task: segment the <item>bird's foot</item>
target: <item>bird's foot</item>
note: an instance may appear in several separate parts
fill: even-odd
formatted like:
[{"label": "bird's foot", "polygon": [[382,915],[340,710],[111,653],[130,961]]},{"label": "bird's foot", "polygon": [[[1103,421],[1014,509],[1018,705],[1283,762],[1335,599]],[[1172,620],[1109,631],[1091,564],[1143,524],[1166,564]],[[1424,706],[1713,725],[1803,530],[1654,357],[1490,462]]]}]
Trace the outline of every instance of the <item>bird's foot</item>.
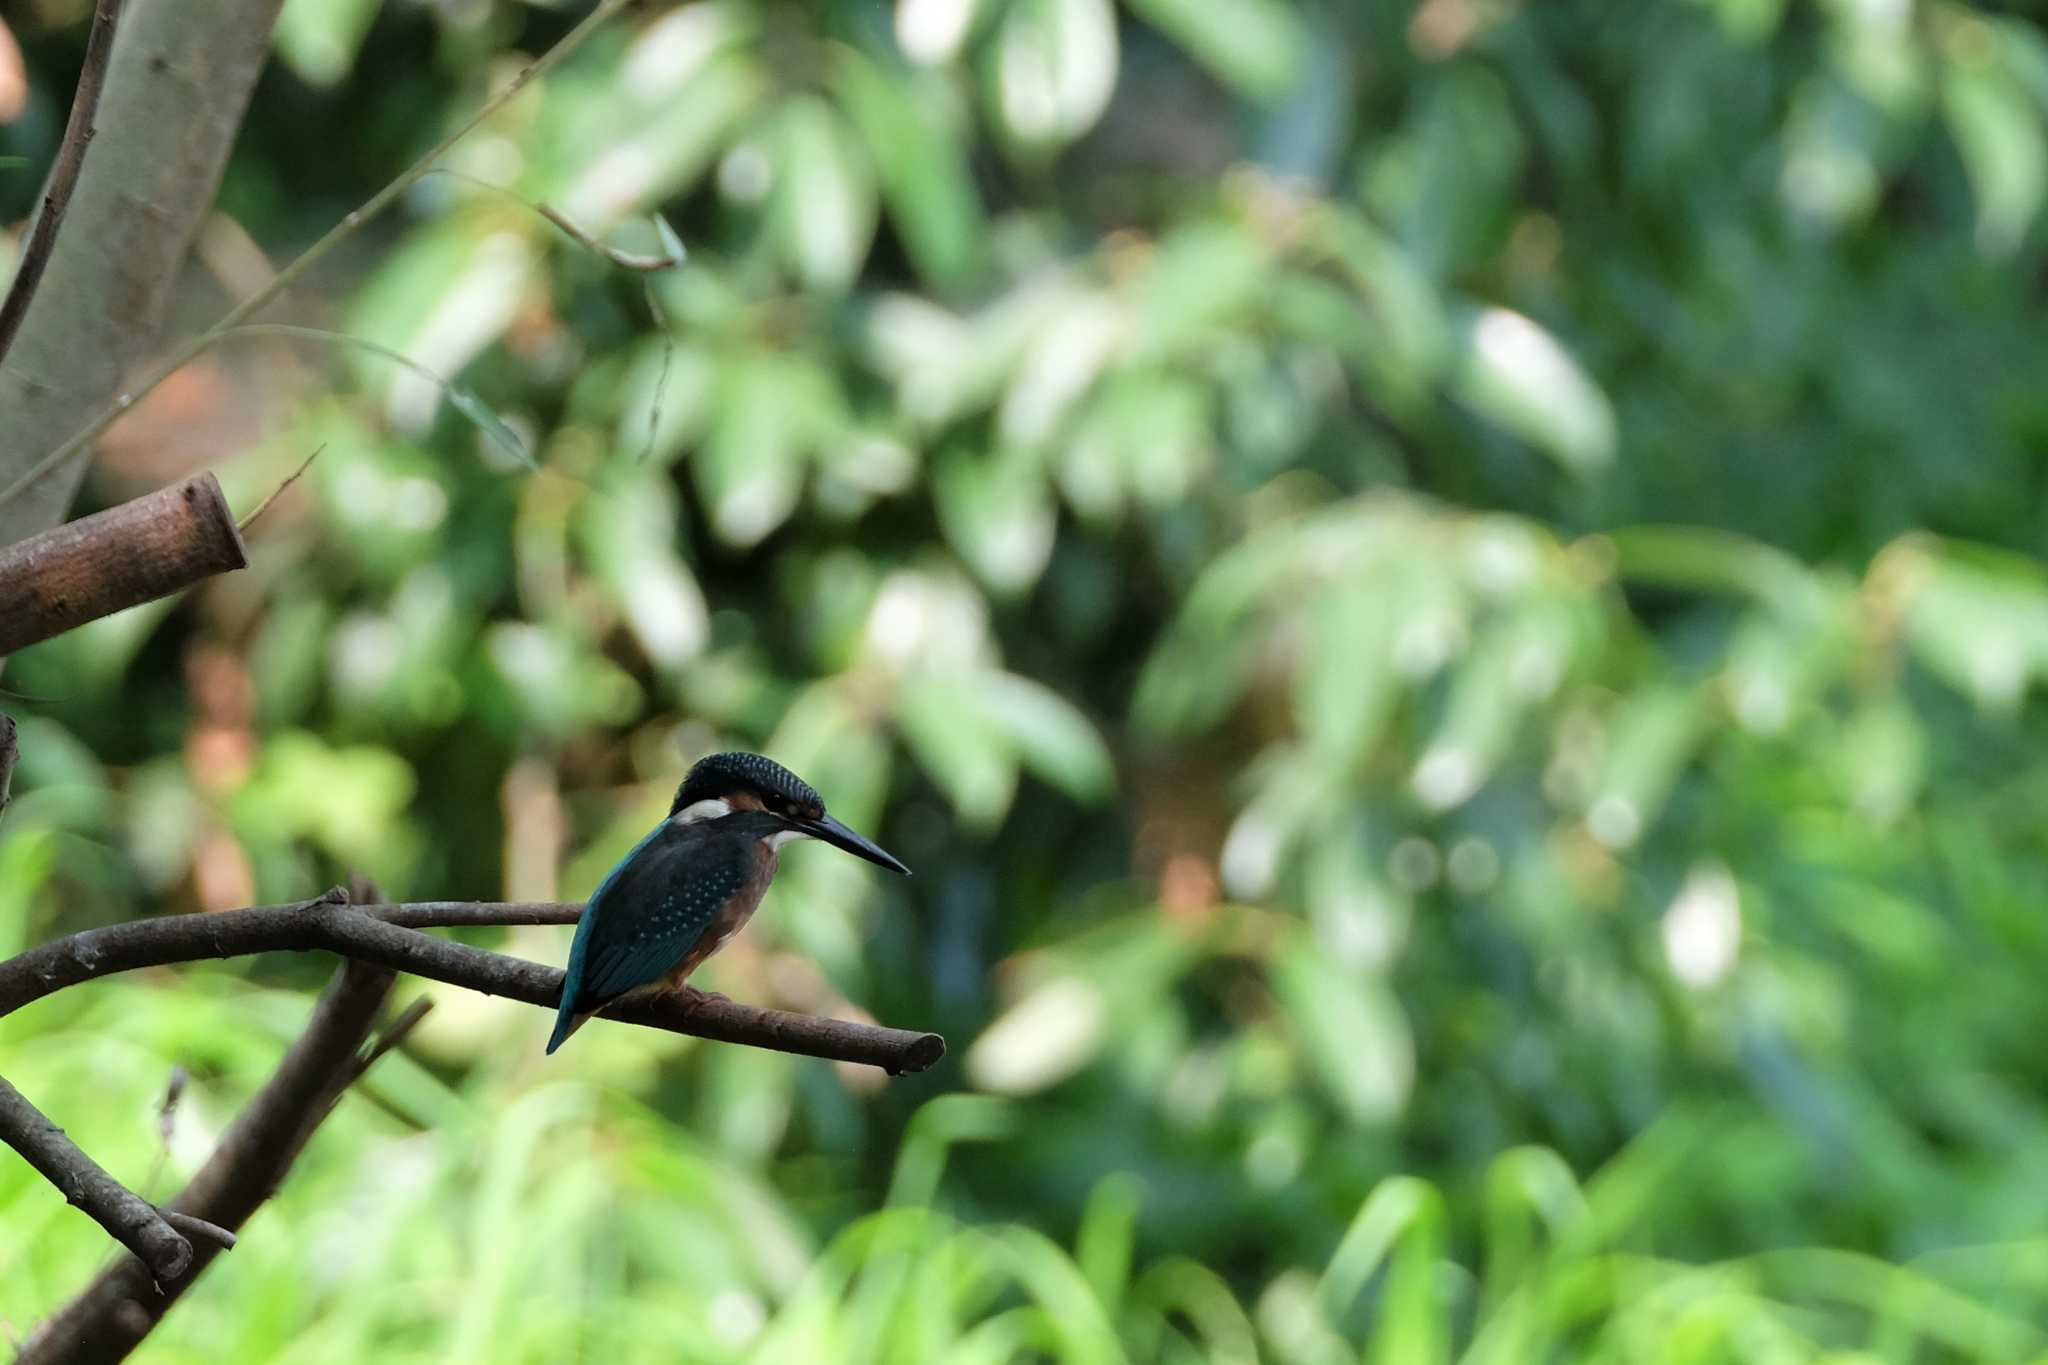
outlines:
[{"label": "bird's foot", "polygon": [[711,1004],[721,1004],[730,1003],[729,998],[721,993],[704,991],[689,985],[680,985],[674,993],[685,1008],[692,1010]]}]

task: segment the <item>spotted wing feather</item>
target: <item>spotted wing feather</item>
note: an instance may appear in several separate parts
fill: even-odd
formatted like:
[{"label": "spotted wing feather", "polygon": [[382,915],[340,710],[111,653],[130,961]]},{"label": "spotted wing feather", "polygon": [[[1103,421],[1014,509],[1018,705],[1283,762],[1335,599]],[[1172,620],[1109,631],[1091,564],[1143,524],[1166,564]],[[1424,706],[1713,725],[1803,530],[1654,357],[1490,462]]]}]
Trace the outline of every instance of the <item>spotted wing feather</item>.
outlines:
[{"label": "spotted wing feather", "polygon": [[555,1034],[547,1051],[552,1052],[573,1030],[580,1018],[633,989],[655,982],[672,969],[713,924],[723,906],[745,883],[750,872],[742,847],[710,826],[664,823],[632,850],[597,889],[580,921],[571,952]]}]

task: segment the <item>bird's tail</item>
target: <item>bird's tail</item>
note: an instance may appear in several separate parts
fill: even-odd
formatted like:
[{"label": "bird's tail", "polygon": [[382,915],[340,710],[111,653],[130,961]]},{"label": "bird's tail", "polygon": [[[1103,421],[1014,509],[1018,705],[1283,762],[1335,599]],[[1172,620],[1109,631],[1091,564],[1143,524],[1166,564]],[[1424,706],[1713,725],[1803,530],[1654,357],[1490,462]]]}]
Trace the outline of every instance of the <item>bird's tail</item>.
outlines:
[{"label": "bird's tail", "polygon": [[585,1022],[592,1016],[588,1013],[571,1013],[563,1010],[558,1016],[557,1023],[545,1050],[550,1055],[554,1052]]}]

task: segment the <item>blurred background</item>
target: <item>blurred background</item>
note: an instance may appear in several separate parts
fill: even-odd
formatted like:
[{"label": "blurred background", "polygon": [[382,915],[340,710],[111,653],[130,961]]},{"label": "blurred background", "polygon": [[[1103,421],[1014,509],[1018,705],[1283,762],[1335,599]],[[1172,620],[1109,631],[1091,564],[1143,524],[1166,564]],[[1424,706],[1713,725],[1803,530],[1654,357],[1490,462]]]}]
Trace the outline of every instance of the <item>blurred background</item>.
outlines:
[{"label": "blurred background", "polygon": [[[471,138],[292,298],[286,320],[391,347],[422,367],[275,335],[231,340],[175,376],[109,434],[80,511],[213,467],[244,512],[319,446],[325,453],[251,532],[252,568],[20,654],[5,677],[23,756],[0,841],[0,952],[134,916],[300,899],[362,869],[396,898],[579,899],[659,816],[690,759],[725,746],[771,753],[917,870],[906,882],[831,853],[793,849],[761,915],[697,980],[743,1000],[945,1031],[943,1067],[906,1079],[601,1023],[546,1060],[546,1012],[437,988],[428,1024],[343,1102],[276,1198],[142,1351],[156,1361],[1988,1362],[2048,1358],[2048,716],[2032,690],[2048,670],[2048,331],[2042,320],[2048,44],[2020,6],[1893,0],[847,0],[705,0],[633,9]],[[584,12],[507,0],[290,0],[176,324],[195,331],[378,189]],[[131,1186],[172,1191],[295,1033],[329,964],[283,957],[168,970],[71,989],[0,1022],[5,1073]],[[25,219],[67,111],[89,5],[10,5],[0,68],[1,221]],[[0,1325],[20,1334],[108,1256],[106,1236],[12,1157],[0,1161]],[[519,200],[545,202],[620,251],[688,245],[684,268],[643,276],[566,237]],[[478,935],[476,941],[559,964],[568,929]],[[193,1077],[160,1137],[159,1102],[174,1065]]]}]

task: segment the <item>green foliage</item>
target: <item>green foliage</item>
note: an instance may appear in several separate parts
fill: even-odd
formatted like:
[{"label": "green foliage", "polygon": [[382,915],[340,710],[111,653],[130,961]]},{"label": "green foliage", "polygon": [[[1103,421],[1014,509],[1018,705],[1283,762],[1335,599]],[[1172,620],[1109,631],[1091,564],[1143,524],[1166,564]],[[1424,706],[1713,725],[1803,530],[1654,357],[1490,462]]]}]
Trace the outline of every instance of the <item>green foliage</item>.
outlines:
[{"label": "green foliage", "polygon": [[[2029,1154],[2048,1138],[2043,1005],[2048,547],[2034,506],[2048,348],[2036,318],[2048,176],[2048,44],[2031,22],[1971,6],[1720,0],[1351,6],[1266,0],[922,0],[824,7],[704,0],[637,17],[480,129],[361,257],[336,311],[370,361],[297,392],[282,428],[220,471],[242,507],[323,444],[307,498],[267,514],[248,573],[24,653],[20,795],[0,829],[0,948],[143,912],[297,898],[361,867],[406,897],[583,895],[659,813],[687,757],[729,743],[773,752],[918,871],[899,885],[822,850],[791,851],[765,913],[704,975],[740,997],[946,1029],[955,1054],[937,1074],[876,1085],[833,1068],[598,1025],[544,1062],[542,1012],[445,992],[417,1046],[344,1104],[272,1207],[155,1340],[160,1359],[1505,1362],[2048,1360],[2048,1274]],[[224,202],[267,245],[323,229],[560,28],[560,15],[290,0],[277,47],[303,90],[266,86]],[[84,987],[0,1022],[7,1075],[136,1184],[159,1162],[151,1106],[172,1063],[195,1072],[152,1193],[192,1166],[302,1015],[315,966],[261,961]],[[0,1316],[27,1323],[91,1271],[105,1239],[17,1164],[1,1166]],[[552,206],[619,251],[688,256],[680,269],[634,276],[477,180]],[[510,950],[559,961],[567,935],[522,931]]]}]

